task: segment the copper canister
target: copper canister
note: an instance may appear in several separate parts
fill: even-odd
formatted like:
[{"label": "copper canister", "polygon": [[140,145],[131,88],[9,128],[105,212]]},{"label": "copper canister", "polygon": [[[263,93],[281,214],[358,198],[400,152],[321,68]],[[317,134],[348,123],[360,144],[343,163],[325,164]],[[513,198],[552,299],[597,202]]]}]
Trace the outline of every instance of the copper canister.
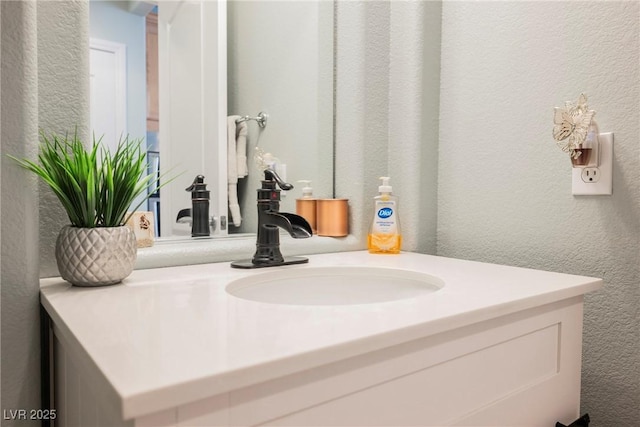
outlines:
[{"label": "copper canister", "polygon": [[320,236],[341,237],[349,235],[348,224],[349,218],[348,199],[317,199],[317,214],[316,218],[317,228],[317,234]]},{"label": "copper canister", "polygon": [[307,199],[303,198],[296,200],[296,213],[304,218],[310,224],[313,234],[317,234],[317,223],[316,219],[317,205],[317,199]]}]

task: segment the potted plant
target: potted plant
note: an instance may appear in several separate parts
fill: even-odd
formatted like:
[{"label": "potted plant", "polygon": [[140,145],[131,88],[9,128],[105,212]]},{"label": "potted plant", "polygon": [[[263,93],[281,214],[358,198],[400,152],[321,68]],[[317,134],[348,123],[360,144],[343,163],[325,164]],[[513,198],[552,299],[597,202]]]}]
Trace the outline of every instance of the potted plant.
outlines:
[{"label": "potted plant", "polygon": [[[76,132],[72,138],[41,132],[41,139],[38,163],[25,159],[12,158],[22,166],[38,175],[53,191],[63,205],[71,224],[63,227],[57,238],[55,254],[58,268],[63,279],[77,286],[100,286],[118,283],[132,272],[137,255],[136,237],[133,231],[124,225],[128,218],[127,212],[136,210],[149,196],[149,188],[156,188],[159,177],[147,174],[146,153],[141,150],[142,139],[131,140],[127,137],[120,140],[117,149],[112,153],[94,138],[92,146],[86,149]],[[132,204],[138,196],[143,196],[141,202],[131,210]]]}]

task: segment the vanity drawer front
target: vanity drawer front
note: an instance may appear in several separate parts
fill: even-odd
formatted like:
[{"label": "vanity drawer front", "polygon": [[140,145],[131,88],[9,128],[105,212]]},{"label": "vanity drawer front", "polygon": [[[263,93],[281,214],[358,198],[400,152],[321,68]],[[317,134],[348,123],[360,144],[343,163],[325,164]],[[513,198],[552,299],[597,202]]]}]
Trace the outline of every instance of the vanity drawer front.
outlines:
[{"label": "vanity drawer front", "polygon": [[444,425],[459,417],[533,386],[557,374],[559,323],[545,328],[478,350],[395,379],[339,398],[273,421],[273,425],[368,425],[372,426],[407,425]]},{"label": "vanity drawer front", "polygon": [[[558,420],[576,418],[579,409],[582,309],[582,298],[569,300],[488,321],[447,333],[421,339],[232,392],[229,398],[229,420],[231,425],[256,425],[265,423],[271,425],[454,425],[468,419],[479,425],[503,425],[525,422],[529,425],[552,425]],[[487,419],[482,418],[485,413],[491,416]],[[493,410],[500,405],[501,411]]]}]

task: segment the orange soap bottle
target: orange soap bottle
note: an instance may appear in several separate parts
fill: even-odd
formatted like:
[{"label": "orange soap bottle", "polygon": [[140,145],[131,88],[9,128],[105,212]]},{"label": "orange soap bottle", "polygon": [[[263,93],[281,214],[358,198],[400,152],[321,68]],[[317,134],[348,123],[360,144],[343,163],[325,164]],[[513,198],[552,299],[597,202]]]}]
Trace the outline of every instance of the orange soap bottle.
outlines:
[{"label": "orange soap bottle", "polygon": [[372,224],[368,236],[368,249],[370,253],[381,254],[398,254],[401,249],[401,234],[398,211],[398,198],[392,195],[392,188],[389,184],[390,177],[381,177],[382,183],[379,187],[379,195],[374,197],[374,210]]}]

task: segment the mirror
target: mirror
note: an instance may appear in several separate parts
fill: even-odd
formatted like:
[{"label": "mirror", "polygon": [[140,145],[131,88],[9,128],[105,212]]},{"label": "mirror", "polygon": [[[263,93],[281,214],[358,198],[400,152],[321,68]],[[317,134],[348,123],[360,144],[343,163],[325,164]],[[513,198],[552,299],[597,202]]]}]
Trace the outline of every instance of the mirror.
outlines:
[{"label": "mirror", "polygon": [[[166,169],[184,173],[150,200],[148,209],[154,212],[163,239],[190,235],[190,226],[176,223],[177,211],[191,207],[190,194],[185,191],[197,174],[203,174],[211,192],[210,214],[218,219],[213,236],[218,237],[255,232],[257,221],[255,199],[262,175],[253,161],[255,148],[272,153],[279,161],[278,172],[297,187],[282,196],[281,211],[295,212],[295,199],[301,195],[298,180],[311,179],[316,197],[333,197],[333,2],[241,1],[216,2],[197,0],[151,2],[91,0],[90,4],[91,68],[92,77],[91,102],[92,128],[107,139],[126,132],[132,137],[145,137],[149,153]],[[268,112],[269,117],[266,127],[262,130],[255,121],[247,121],[247,141],[248,177],[239,179],[237,193],[242,215],[241,225],[235,226],[228,221],[227,194],[227,116],[257,116],[260,111]],[[156,77],[148,71],[148,65],[154,66],[154,55],[148,55],[147,48],[156,39],[158,48]],[[99,66],[114,68],[106,77],[94,70],[94,55]],[[149,18],[157,14],[157,33],[153,33]],[[158,81],[158,91],[154,91],[154,78]]]}]

